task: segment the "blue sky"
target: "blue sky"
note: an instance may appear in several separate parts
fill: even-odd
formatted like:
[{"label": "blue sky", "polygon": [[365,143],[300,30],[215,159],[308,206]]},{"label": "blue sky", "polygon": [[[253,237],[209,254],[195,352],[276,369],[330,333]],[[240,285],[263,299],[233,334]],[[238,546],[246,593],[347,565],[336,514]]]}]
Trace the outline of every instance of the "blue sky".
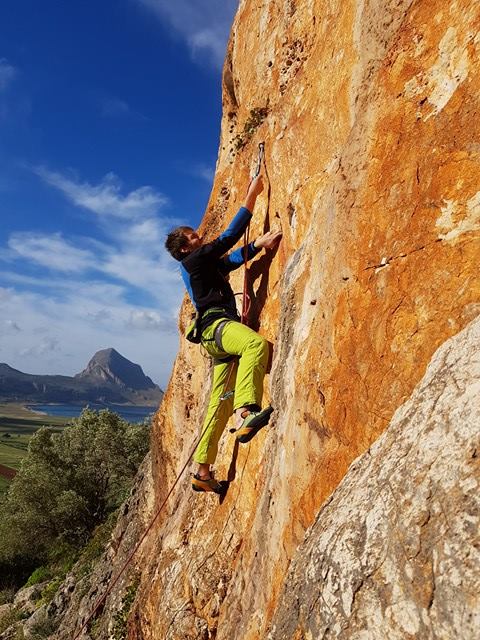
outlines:
[{"label": "blue sky", "polygon": [[85,0],[79,3],[48,0],[4,0],[0,9],[0,334],[0,360],[28,373],[79,373],[96,350],[112,346],[140,366],[157,382],[165,387],[178,346],[176,321],[183,288],[176,264],[163,249],[165,232],[178,223],[199,224],[211,189],[219,139],[221,108],[221,71],[227,38],[238,0]]}]

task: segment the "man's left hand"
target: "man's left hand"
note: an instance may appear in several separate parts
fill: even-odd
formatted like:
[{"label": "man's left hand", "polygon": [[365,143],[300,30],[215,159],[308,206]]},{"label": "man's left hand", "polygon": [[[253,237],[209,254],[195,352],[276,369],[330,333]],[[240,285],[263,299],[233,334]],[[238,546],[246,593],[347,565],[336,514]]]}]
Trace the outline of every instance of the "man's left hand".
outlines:
[{"label": "man's left hand", "polygon": [[256,239],[254,242],[256,248],[264,248],[269,249],[275,247],[280,241],[282,237],[282,232],[277,230],[270,230],[265,234]]}]

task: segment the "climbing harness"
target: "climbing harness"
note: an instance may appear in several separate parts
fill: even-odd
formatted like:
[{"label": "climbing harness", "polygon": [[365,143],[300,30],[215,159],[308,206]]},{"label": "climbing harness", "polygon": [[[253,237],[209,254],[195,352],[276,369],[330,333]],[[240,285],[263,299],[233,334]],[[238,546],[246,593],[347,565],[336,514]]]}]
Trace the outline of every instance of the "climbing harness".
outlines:
[{"label": "climbing harness", "polygon": [[[232,358],[224,388],[226,389],[225,393],[220,397],[220,401],[210,420],[197,439],[185,463],[176,478],[174,482],[150,523],[131,553],[129,555],[116,576],[110,584],[105,592],[96,602],[91,613],[74,636],[72,640],[77,640],[88,625],[95,616],[98,610],[105,602],[108,596],[121,577],[157,520],[187,467],[189,465],[197,447],[207,431],[220,408],[221,402],[233,396],[234,390],[227,391],[235,365],[235,357]],[[244,282],[242,306],[241,321],[243,324],[247,324],[250,305],[250,299],[247,292],[248,282],[247,254],[248,248],[250,222],[244,234]],[[262,163],[265,164],[264,145],[262,141],[259,145],[257,164],[254,174],[249,184],[260,174]],[[273,410],[271,407],[260,413],[268,412],[268,418]],[[248,442],[257,431],[254,431],[248,439],[243,439],[242,442]],[[220,333],[215,337],[215,341],[220,340]],[[197,342],[197,335],[193,341],[191,342]],[[193,332],[193,322],[191,326]],[[234,428],[231,433],[236,431]]]}]

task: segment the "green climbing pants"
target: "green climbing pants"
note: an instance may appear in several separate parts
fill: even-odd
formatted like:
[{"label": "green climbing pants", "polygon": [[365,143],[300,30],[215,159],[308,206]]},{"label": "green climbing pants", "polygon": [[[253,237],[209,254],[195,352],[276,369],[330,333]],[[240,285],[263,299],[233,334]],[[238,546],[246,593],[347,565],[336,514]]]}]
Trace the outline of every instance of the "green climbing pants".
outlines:
[{"label": "green climbing pants", "polygon": [[[221,317],[205,329],[202,335],[202,344],[214,361],[212,388],[208,407],[202,429],[203,435],[194,454],[194,461],[201,464],[214,462],[217,454],[219,440],[231,415],[236,409],[250,405],[261,407],[263,392],[263,381],[269,355],[269,346],[267,340],[245,325],[235,321],[228,321],[223,328],[221,336],[221,349],[215,342],[214,336],[216,327],[226,319]],[[226,359],[229,355],[240,356],[228,362],[220,362],[219,359]],[[221,399],[228,391],[234,391],[227,399]],[[232,371],[229,377],[231,367]]]}]

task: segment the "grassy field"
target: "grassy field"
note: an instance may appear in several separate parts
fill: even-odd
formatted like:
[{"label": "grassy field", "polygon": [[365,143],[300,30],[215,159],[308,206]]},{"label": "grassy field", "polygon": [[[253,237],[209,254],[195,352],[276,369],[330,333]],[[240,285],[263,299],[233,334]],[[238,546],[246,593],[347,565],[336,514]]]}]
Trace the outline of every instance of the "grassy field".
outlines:
[{"label": "grassy field", "polygon": [[3,425],[11,425],[11,428],[22,427],[33,427],[33,431],[44,425],[55,426],[64,426],[67,421],[64,417],[58,416],[49,416],[29,410],[22,405],[12,403],[0,404],[0,432],[5,430]]},{"label": "grassy field", "polygon": [[30,436],[17,435],[10,438],[0,437],[0,463],[8,467],[19,470],[20,463],[26,452],[28,447],[28,443]]},{"label": "grassy field", "polygon": [[[56,430],[61,430],[64,425],[68,423],[71,419],[58,416],[48,416],[35,413],[18,404],[0,404],[0,464],[18,470],[21,462],[26,453],[31,436],[42,426],[48,426]],[[9,481],[0,476],[0,493],[6,490]]]}]

